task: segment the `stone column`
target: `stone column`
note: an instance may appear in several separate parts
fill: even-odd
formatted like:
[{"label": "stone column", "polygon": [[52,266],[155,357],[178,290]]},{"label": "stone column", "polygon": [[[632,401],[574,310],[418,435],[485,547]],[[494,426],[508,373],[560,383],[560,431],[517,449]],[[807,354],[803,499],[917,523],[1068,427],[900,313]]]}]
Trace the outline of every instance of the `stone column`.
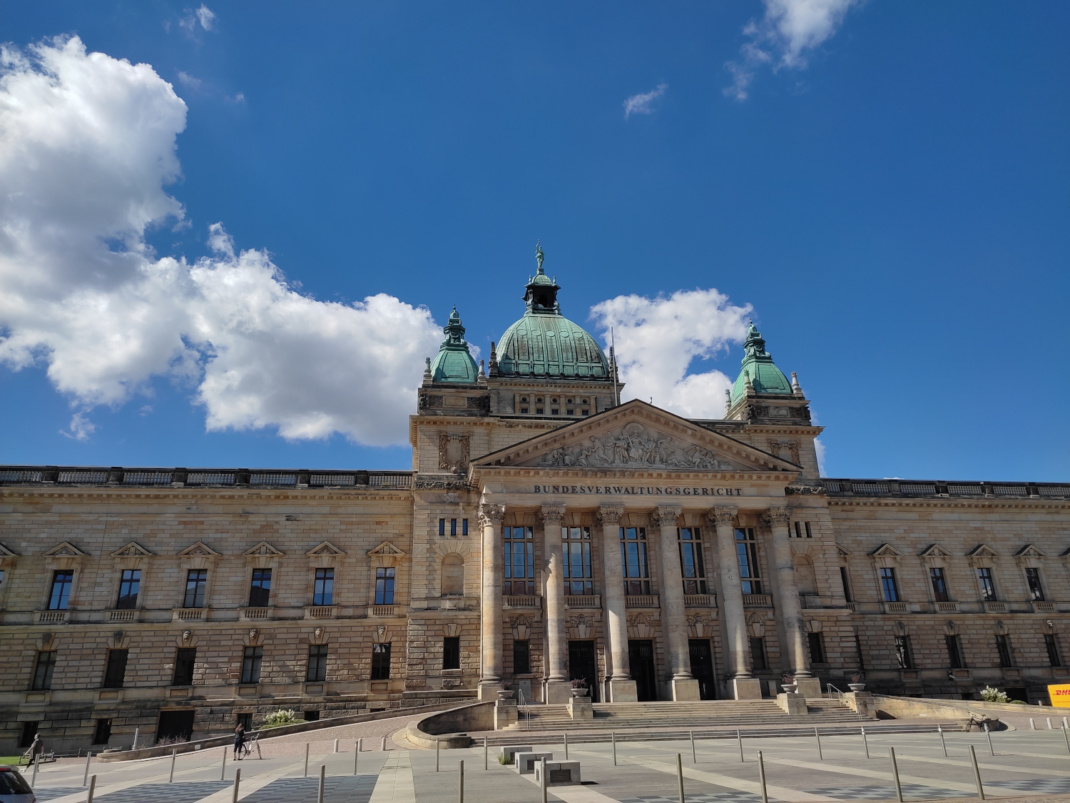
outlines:
[{"label": "stone column", "polygon": [[720,505],[714,507],[707,516],[716,526],[718,549],[718,565],[721,583],[720,611],[723,616],[728,638],[728,649],[730,664],[733,672],[734,695],[736,699],[761,699],[761,682],[753,678],[750,668],[751,659],[743,603],[736,546],[734,520],[738,510],[735,506]]},{"label": "stone column", "polygon": [[809,652],[795,575],[789,532],[790,510],[783,507],[769,508],[764,517],[770,528],[776,577],[776,605],[784,627],[788,655],[792,661],[799,692],[807,696],[820,696],[820,682],[812,677],[810,670]]},{"label": "stone column", "polygon": [[675,505],[663,505],[657,507],[650,517],[660,527],[659,542],[661,629],[666,639],[669,662],[672,673],[672,691],[674,701],[700,700],[699,683],[691,675],[688,635],[680,556],[678,542],[677,522],[681,508]]},{"label": "stone column", "polygon": [[564,704],[570,700],[570,686],[568,674],[566,642],[564,584],[562,561],[562,547],[561,526],[564,514],[564,507],[560,505],[543,505],[540,510],[540,519],[542,526],[542,544],[545,557],[544,585],[543,595],[545,604],[546,642],[548,673],[545,702],[551,704]]},{"label": "stone column", "polygon": [[611,702],[637,702],[636,682],[630,678],[630,665],[628,649],[627,618],[619,535],[620,519],[623,514],[623,506],[601,506],[598,511],[598,517],[602,524],[602,551],[604,575],[603,598],[604,628],[609,648],[610,660],[608,690],[608,697]]},{"label": "stone column", "polygon": [[503,646],[502,623],[503,599],[503,550],[501,526],[506,506],[498,504],[488,504],[485,500],[480,504],[479,515],[482,537],[481,634],[481,678],[478,690],[478,700],[497,700],[497,693],[503,672]]}]

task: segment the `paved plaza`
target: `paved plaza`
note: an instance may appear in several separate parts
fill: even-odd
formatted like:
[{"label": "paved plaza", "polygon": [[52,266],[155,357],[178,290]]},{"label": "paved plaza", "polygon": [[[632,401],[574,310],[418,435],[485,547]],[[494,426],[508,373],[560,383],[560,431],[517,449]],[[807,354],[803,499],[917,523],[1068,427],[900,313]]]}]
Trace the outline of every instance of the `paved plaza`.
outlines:
[{"label": "paved plaza", "polygon": [[[677,753],[682,755],[685,800],[694,803],[761,803],[758,752],[762,751],[769,800],[805,802],[897,799],[888,747],[894,747],[903,797],[908,800],[977,798],[977,786],[968,748],[973,745],[987,799],[1037,800],[1070,795],[1070,749],[1062,730],[1013,730],[992,733],[993,756],[985,733],[945,733],[947,757],[938,734],[870,734],[868,758],[861,736],[821,736],[821,758],[816,738],[743,738],[744,762],[735,739],[697,740],[695,762],[690,741],[617,742],[615,766],[611,743],[570,744],[569,759],[582,761],[583,785],[550,787],[548,799],[577,803],[679,803]],[[320,767],[325,767],[324,800],[328,803],[392,803],[412,800],[439,803],[459,800],[459,762],[464,761],[464,798],[470,801],[540,801],[541,793],[530,775],[521,777],[510,767],[498,764],[493,746],[485,770],[483,747],[441,751],[437,773],[435,751],[403,749],[399,738],[406,718],[346,726],[262,741],[263,758],[234,763],[228,758],[222,780],[223,748],[178,755],[170,783],[171,757],[129,762],[92,763],[89,773],[97,776],[94,801],[105,803],[228,803],[233,800],[235,771],[242,770],[237,799],[251,803],[318,800]],[[39,800],[51,803],[83,803],[89,791],[82,784],[86,760],[63,759],[40,770],[35,791]],[[532,738],[532,748],[565,758],[561,738]],[[364,752],[355,754],[355,738],[363,738]],[[305,744],[309,745],[308,774],[305,778]],[[339,753],[334,753],[334,739],[339,738]],[[387,751],[380,750],[385,735]]]}]

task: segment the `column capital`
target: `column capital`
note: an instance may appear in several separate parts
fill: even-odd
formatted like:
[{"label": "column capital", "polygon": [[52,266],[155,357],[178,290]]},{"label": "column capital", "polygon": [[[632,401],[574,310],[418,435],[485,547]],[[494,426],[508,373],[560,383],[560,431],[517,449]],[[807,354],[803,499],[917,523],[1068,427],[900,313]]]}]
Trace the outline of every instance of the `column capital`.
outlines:
[{"label": "column capital", "polygon": [[791,511],[788,507],[779,506],[767,509],[763,515],[763,519],[771,526],[782,526],[787,527],[790,521]]},{"label": "column capital", "polygon": [[660,526],[675,525],[682,509],[680,505],[659,505],[654,509],[650,515],[652,521]]},{"label": "column capital", "polygon": [[618,525],[623,515],[624,509],[622,505],[603,505],[598,508],[596,515],[600,522],[605,525]]},{"label": "column capital", "polygon": [[482,524],[500,525],[504,517],[505,511],[505,504],[491,504],[484,502],[479,506],[479,519]]},{"label": "column capital", "polygon": [[707,512],[707,518],[713,523],[718,526],[732,526],[734,520],[738,513],[738,507],[730,505],[716,505]]},{"label": "column capital", "polygon": [[543,504],[539,510],[539,518],[544,525],[560,525],[563,519],[565,511],[565,506],[557,504]]}]

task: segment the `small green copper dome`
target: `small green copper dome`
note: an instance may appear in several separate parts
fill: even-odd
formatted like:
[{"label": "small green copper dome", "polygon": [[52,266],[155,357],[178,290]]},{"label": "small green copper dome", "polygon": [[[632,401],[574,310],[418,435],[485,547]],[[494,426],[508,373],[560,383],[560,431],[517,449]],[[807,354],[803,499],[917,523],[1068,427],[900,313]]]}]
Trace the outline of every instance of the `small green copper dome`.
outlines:
[{"label": "small green copper dome", "polygon": [[449,317],[448,324],[443,330],[447,337],[440,346],[440,350],[430,367],[433,381],[437,383],[448,383],[475,384],[478,378],[478,369],[475,361],[469,351],[468,345],[464,339],[465,330],[455,306]]},{"label": "small green copper dome", "polygon": [[543,270],[543,251],[537,245],[536,256],[538,267],[537,274],[529,279],[524,297],[527,307],[524,316],[507,329],[496,348],[497,374],[504,376],[541,376],[588,379],[608,379],[610,375],[608,360],[596,340],[581,327],[562,316],[556,296],[560,287]]},{"label": "small green copper dome", "polygon": [[746,394],[748,378],[755,392],[761,394],[792,394],[792,388],[786,377],[774,363],[770,354],[765,351],[765,341],[752,322],[750,323],[745,341],[745,355],[742,361],[742,369],[734,384],[731,394],[731,402],[734,403]]}]

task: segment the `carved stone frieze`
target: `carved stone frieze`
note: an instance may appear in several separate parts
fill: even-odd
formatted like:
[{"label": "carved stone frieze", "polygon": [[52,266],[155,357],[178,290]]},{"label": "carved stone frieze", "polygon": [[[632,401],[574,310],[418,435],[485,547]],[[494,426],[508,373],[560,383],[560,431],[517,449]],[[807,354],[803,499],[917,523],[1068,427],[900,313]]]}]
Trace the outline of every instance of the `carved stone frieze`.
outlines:
[{"label": "carved stone frieze", "polygon": [[636,468],[651,467],[712,470],[734,470],[740,467],[702,446],[677,439],[633,421],[619,430],[600,436],[591,436],[582,444],[560,447],[542,456],[536,463],[540,466]]},{"label": "carved stone frieze", "polygon": [[785,495],[822,495],[826,493],[826,488],[822,485],[816,485],[801,483],[793,483],[785,487]]},{"label": "carved stone frieze", "polygon": [[467,469],[469,458],[469,436],[465,434],[455,434],[443,432],[439,434],[439,469],[455,473],[462,473]]}]

